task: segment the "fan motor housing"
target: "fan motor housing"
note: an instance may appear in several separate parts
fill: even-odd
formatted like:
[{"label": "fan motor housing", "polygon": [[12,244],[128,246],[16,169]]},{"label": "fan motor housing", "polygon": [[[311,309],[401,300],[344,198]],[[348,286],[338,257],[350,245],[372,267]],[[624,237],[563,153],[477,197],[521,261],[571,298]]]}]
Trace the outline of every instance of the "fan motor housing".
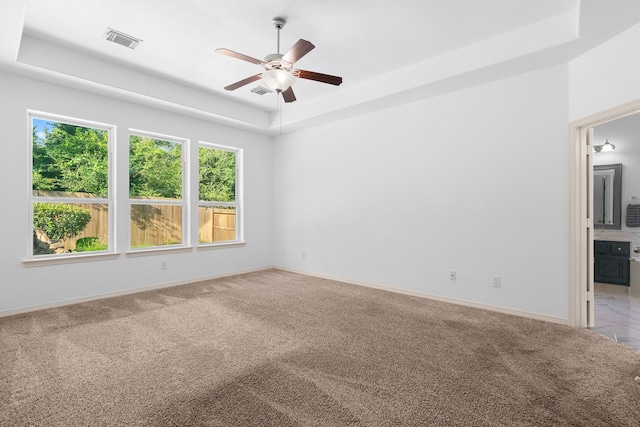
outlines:
[{"label": "fan motor housing", "polygon": [[283,56],[284,55],[280,54],[274,53],[275,54],[270,54],[266,56],[265,55],[264,61],[267,62],[271,62],[280,61]]},{"label": "fan motor housing", "polygon": [[288,71],[292,68],[292,64],[282,60],[283,55],[275,53],[265,56],[263,66],[269,69],[279,69]]}]

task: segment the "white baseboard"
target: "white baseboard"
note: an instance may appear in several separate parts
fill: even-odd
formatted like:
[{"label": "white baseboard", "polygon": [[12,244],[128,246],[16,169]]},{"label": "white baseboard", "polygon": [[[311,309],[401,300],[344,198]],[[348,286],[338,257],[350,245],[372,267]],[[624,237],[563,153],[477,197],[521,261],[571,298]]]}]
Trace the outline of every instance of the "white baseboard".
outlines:
[{"label": "white baseboard", "polygon": [[106,298],[122,296],[143,292],[177,286],[209,280],[272,269],[281,270],[308,276],[322,278],[355,285],[423,298],[492,311],[559,324],[568,325],[567,319],[535,313],[469,301],[386,286],[355,281],[338,277],[317,274],[275,266],[260,268],[219,275],[166,283],[121,291],[62,301],[0,312],[0,317],[6,317],[45,309],[56,308],[79,303],[89,302]]},{"label": "white baseboard", "polygon": [[549,322],[557,324],[568,325],[568,320],[561,318],[542,314],[486,304],[470,301],[419,292],[386,286],[354,281],[338,277],[317,274],[275,266],[273,268],[284,271],[341,282],[407,295],[470,307],[478,308],[496,312]]},{"label": "white baseboard", "polygon": [[102,299],[128,295],[148,291],[161,289],[209,280],[266,270],[275,268],[269,265],[268,267],[246,270],[225,274],[213,276],[192,279],[174,282],[170,282],[121,291],[117,292],[100,294],[81,298],[66,300],[53,303],[31,306],[13,310],[4,311],[0,311],[0,318],[42,310],[46,309],[55,308],[81,303],[94,301]]}]

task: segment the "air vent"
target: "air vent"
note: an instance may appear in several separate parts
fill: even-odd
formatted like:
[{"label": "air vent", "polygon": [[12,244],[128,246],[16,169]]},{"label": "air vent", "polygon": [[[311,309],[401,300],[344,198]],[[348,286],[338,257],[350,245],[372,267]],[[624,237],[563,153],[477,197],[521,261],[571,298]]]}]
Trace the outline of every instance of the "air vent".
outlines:
[{"label": "air vent", "polygon": [[265,87],[259,86],[257,86],[252,89],[251,88],[251,92],[255,93],[259,95],[264,95],[268,93],[272,93],[273,92],[269,89]]},{"label": "air vent", "polygon": [[107,28],[107,30],[104,35],[107,40],[121,45],[129,48],[134,49],[142,40],[118,31],[111,28]]}]

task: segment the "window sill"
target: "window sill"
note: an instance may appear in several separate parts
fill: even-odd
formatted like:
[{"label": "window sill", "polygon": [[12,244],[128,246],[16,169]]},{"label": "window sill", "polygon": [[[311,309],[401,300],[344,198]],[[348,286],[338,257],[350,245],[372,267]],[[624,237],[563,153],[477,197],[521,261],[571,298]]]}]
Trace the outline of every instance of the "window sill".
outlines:
[{"label": "window sill", "polygon": [[[24,267],[35,267],[57,265],[98,261],[116,259],[120,257],[121,253],[82,253],[84,254],[61,255],[54,255],[22,260]],[[132,250],[125,252],[127,257],[147,256],[171,253],[185,253],[193,251],[193,247],[189,246],[187,247],[182,246],[180,247],[167,247],[148,249]],[[212,250],[225,248],[244,247],[246,242],[233,241],[232,242],[201,244],[195,249],[199,250]]]},{"label": "window sill", "polygon": [[66,264],[87,262],[117,259],[120,255],[120,253],[90,253],[92,254],[83,253],[84,254],[42,256],[37,258],[23,260],[22,262],[25,267],[35,267],[57,265]]},{"label": "window sill", "polygon": [[207,250],[227,248],[234,247],[244,247],[247,243],[243,241],[232,241],[230,242],[205,243],[196,246],[198,251],[203,250]]},{"label": "window sill", "polygon": [[157,247],[146,249],[133,249],[126,252],[126,256],[129,257],[147,256],[154,255],[172,253],[185,253],[193,251],[193,247],[189,246],[180,246],[178,247]]}]

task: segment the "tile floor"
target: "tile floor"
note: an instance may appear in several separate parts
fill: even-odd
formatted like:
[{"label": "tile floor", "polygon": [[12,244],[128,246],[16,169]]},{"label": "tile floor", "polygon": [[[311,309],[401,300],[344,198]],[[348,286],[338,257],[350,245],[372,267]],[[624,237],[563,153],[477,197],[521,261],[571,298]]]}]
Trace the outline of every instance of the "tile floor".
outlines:
[{"label": "tile floor", "polygon": [[628,295],[628,288],[623,286],[595,283],[595,326],[591,329],[596,332],[606,336],[619,342],[624,343],[640,350],[640,298]]}]

